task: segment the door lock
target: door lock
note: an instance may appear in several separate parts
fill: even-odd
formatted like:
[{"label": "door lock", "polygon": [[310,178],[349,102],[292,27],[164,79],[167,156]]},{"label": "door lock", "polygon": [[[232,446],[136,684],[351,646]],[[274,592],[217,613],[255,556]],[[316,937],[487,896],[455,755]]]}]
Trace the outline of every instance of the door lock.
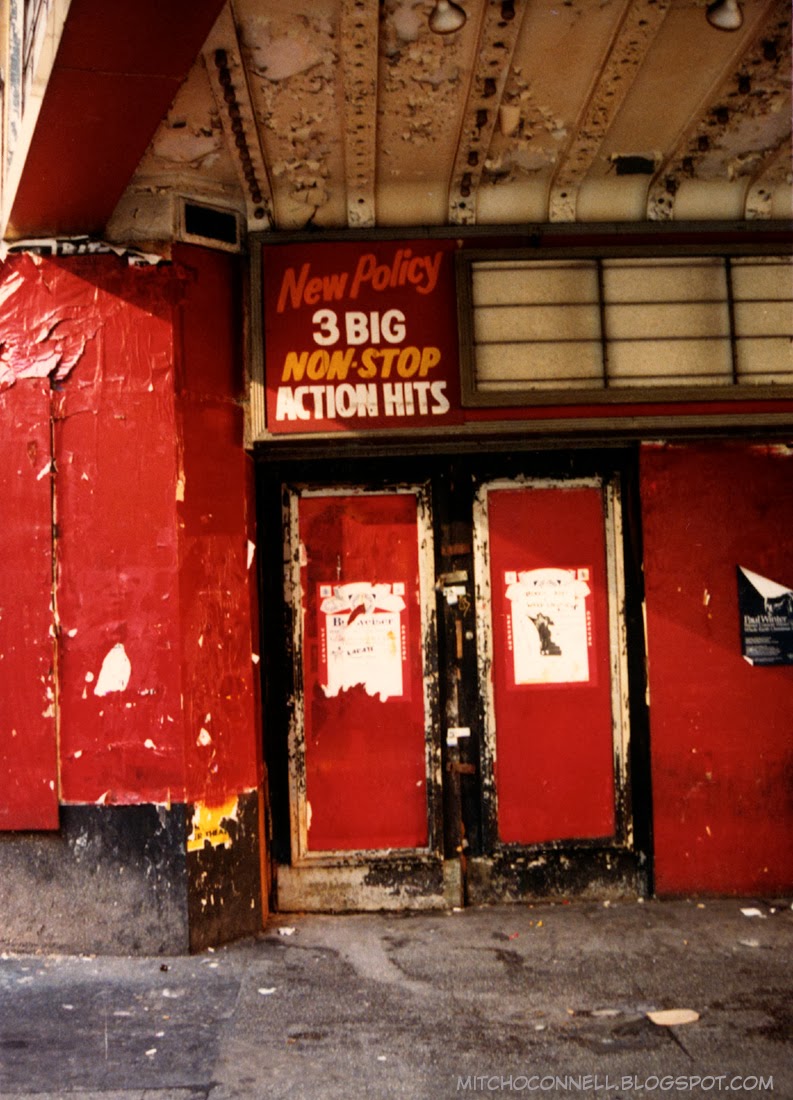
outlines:
[{"label": "door lock", "polygon": [[451,586],[463,585],[467,583],[468,579],[468,574],[466,570],[459,570],[441,574],[437,579],[436,588],[445,588]]},{"label": "door lock", "polygon": [[468,574],[466,570],[459,570],[441,574],[436,581],[436,590],[442,592],[448,606],[455,606],[461,603],[463,612],[467,609],[468,603],[466,586],[468,579]]}]

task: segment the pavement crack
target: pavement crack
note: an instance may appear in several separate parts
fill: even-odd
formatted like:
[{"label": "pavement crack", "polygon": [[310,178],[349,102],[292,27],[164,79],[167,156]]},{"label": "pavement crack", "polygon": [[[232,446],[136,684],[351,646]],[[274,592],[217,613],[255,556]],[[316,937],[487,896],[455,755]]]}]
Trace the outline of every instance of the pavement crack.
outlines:
[{"label": "pavement crack", "polygon": [[690,1061],[694,1061],[693,1057],[677,1034],[675,1028],[667,1028],[669,1036],[679,1047]]}]

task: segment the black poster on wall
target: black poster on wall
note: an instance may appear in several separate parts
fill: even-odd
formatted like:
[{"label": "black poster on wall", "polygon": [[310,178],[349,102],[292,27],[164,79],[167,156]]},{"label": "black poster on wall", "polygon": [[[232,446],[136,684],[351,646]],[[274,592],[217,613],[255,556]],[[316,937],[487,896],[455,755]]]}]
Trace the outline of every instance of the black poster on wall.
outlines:
[{"label": "black poster on wall", "polygon": [[740,566],[737,570],[739,611],[741,622],[742,655],[751,664],[769,666],[793,664],[793,590]]}]

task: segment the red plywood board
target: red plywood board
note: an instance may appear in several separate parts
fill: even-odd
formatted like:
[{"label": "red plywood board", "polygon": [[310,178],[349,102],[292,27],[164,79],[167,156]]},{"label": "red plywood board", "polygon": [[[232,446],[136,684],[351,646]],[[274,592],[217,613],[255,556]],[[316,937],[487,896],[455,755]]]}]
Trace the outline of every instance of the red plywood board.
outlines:
[{"label": "red plywood board", "polygon": [[58,809],[54,661],[54,620],[52,606],[52,534],[50,428],[50,387],[47,378],[20,379],[0,393],[0,675],[0,829],[52,829],[58,827]]},{"label": "red plywood board", "polygon": [[[34,461],[50,439],[49,396],[52,381],[54,418],[57,592],[60,627],[58,643],[62,799],[67,802],[227,801],[230,794],[256,787],[261,779],[261,749],[256,699],[254,511],[250,462],[242,447],[237,277],[234,259],[188,248],[176,267],[134,268],[109,255],[58,260],[13,257],[4,268],[3,344],[0,354],[0,393],[10,409],[19,408],[21,429],[42,435],[23,439]],[[52,560],[49,471],[42,456],[27,508],[45,507],[40,529],[46,537],[47,586],[42,586],[37,567],[24,575],[37,593],[26,614],[33,617],[40,602],[49,615]],[[27,568],[30,544],[37,546],[32,515],[18,508],[19,538],[13,557]],[[49,719],[54,754],[55,738],[51,699],[38,700],[38,680],[23,704]],[[40,424],[21,401],[28,391],[47,395]],[[55,762],[42,750],[38,763],[54,778]],[[211,730],[211,750],[199,740],[202,729]],[[50,620],[40,626],[50,647]],[[19,468],[9,450],[8,472]]]},{"label": "red plywood board", "polygon": [[[523,488],[492,489],[487,493],[493,633],[493,676],[496,732],[496,782],[498,794],[498,832],[500,841],[527,844],[561,839],[611,837],[615,831],[612,726],[606,563],[602,491],[598,488]],[[539,586],[529,608],[509,597],[521,574]],[[551,639],[544,645],[541,630],[520,629],[524,619],[537,620],[542,613]],[[565,571],[569,579],[560,598],[558,577],[547,575],[552,587],[545,589],[546,575],[535,570]],[[533,644],[537,649],[521,663],[522,654]]]},{"label": "red plywood board", "polygon": [[203,248],[175,243],[172,250],[173,262],[178,264],[185,290],[177,317],[180,354],[177,364],[177,390],[198,398],[238,405],[244,394],[244,321],[242,313],[242,274],[245,258]]},{"label": "red plywood board", "polygon": [[[309,851],[426,847],[428,838],[422,648],[416,496],[409,494],[301,498],[299,504],[300,540],[306,551],[301,576],[304,617],[303,655],[306,797],[310,808]],[[362,595],[347,597],[342,589],[350,583],[360,587]],[[375,585],[385,586],[379,599],[362,590]]]},{"label": "red plywood board", "polygon": [[178,539],[176,525],[177,465],[173,378],[172,313],[173,275],[166,270],[136,270],[110,256],[47,266],[47,279],[59,292],[57,309],[90,308],[90,340],[56,399],[55,452],[58,473],[56,491],[58,518],[57,565],[59,611],[62,629],[60,650],[62,794],[64,801],[130,803],[184,799],[184,759],[179,667]]},{"label": "red plywood board", "polygon": [[793,668],[752,666],[742,656],[735,566],[742,565],[785,586],[793,586],[793,455],[788,447],[734,444],[643,448],[641,464],[649,673],[656,889],[659,894],[708,893],[776,894],[793,887],[793,809],[790,799],[793,698]]},{"label": "red plywood board", "polygon": [[188,799],[213,804],[224,802],[232,794],[257,787],[261,781],[261,739],[256,688],[258,673],[255,628],[256,571],[253,490],[250,461],[243,448],[243,415],[238,400],[242,387],[237,259],[224,254],[183,246],[174,251],[184,278],[185,294],[179,311],[178,404],[182,492],[179,499],[180,619]]},{"label": "red plywood board", "polygon": [[261,751],[258,715],[255,708],[255,658],[251,616],[251,591],[256,589],[256,564],[253,541],[248,539],[247,459],[241,448],[241,411],[233,405],[205,407],[193,402],[182,406],[185,485],[184,501],[180,503],[180,621],[182,645],[182,670],[189,799],[216,804],[234,792],[256,788],[261,776]]}]

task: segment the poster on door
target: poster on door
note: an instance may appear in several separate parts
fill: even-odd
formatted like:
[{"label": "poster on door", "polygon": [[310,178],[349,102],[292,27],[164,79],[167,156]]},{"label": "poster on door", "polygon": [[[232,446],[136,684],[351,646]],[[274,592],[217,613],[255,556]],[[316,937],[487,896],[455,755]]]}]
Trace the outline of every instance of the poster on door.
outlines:
[{"label": "poster on door", "polygon": [[402,582],[386,583],[352,582],[341,584],[320,584],[318,594],[320,629],[320,682],[326,697],[330,698],[355,687],[363,687],[368,696],[377,696],[382,701],[405,697],[405,678],[403,674],[407,645],[405,586]]},{"label": "poster on door", "polygon": [[587,566],[573,569],[546,567],[522,571],[505,571],[504,578],[507,606],[507,645],[512,655],[512,672],[515,685],[592,683],[593,669],[590,659],[592,644],[591,571]]}]

